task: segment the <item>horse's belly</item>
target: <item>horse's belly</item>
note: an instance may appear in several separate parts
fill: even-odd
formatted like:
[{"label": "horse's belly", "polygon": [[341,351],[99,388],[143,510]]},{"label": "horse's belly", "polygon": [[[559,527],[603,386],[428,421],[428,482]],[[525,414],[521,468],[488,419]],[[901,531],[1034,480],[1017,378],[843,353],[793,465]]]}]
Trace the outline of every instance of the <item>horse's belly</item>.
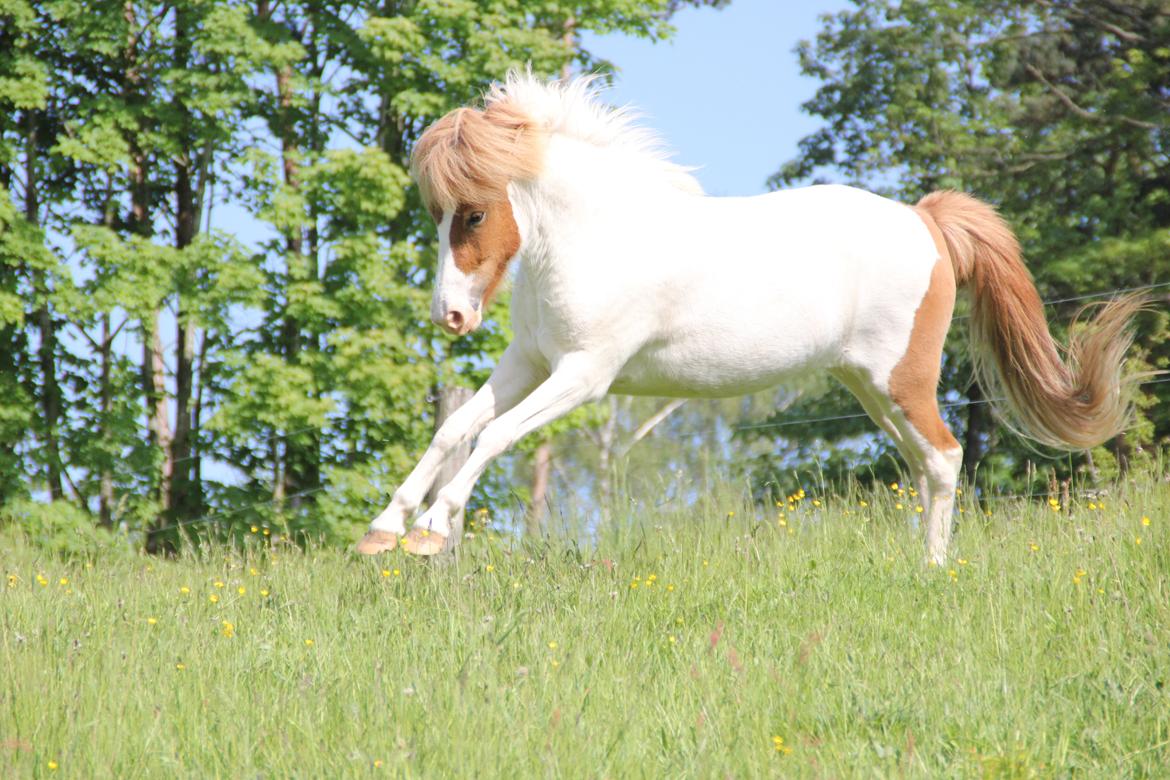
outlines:
[{"label": "horse's belly", "polygon": [[750,341],[707,343],[701,341],[647,345],[625,364],[610,388],[611,392],[620,394],[679,397],[726,397],[746,394],[781,383],[785,378],[817,368],[829,362],[825,351],[816,349],[814,345],[754,344]]}]

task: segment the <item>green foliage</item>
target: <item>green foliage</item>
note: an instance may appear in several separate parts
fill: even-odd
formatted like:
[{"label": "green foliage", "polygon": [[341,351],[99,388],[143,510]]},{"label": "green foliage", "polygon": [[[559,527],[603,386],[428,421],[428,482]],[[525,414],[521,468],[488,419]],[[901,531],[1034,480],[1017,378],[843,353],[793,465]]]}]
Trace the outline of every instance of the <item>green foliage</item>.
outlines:
[{"label": "green foliage", "polygon": [[94,525],[89,515],[69,502],[61,501],[45,503],[23,498],[6,502],[0,509],[0,543],[7,550],[24,546],[39,553],[67,558],[92,556],[106,551],[129,550],[125,540],[119,540],[111,533]]},{"label": "green foliage", "polygon": [[[775,186],[835,176],[912,201],[935,188],[962,188],[994,202],[1017,230],[1043,298],[1055,300],[1164,282],[1170,275],[1170,171],[1164,151],[1166,124],[1164,96],[1170,84],[1170,31],[1162,2],[1057,4],[1016,2],[856,0],[851,8],[825,18],[821,33],[798,48],[802,70],[822,83],[804,109],[823,123],[800,143],[800,154],[772,177]],[[1019,487],[1031,461],[1066,477],[1072,469],[1093,473],[1093,460],[1043,454],[991,424],[971,376],[964,341],[956,332],[948,344],[943,386],[948,399],[976,401],[958,414],[965,427],[976,429],[965,443],[990,454],[979,467],[984,484],[1002,486],[1006,477]],[[1170,439],[1170,420],[1165,416],[1170,383],[1145,387],[1140,404],[1144,420],[1124,441],[1112,443],[1113,459],[1129,459],[1137,448]],[[1139,319],[1133,371],[1168,365],[1165,305]],[[1048,308],[1055,335],[1063,339],[1080,301],[1069,301]],[[851,433],[834,425],[810,427],[806,439],[821,437],[836,444]],[[792,408],[793,417],[805,417],[806,405]],[[858,410],[855,404],[844,404],[837,413]],[[1154,291],[1155,301],[1165,302],[1167,292]]]},{"label": "green foliage", "polygon": [[670,35],[669,17],[681,4],[664,0],[543,0],[287,3],[187,0],[163,5],[107,0],[0,0],[0,502],[47,496],[71,504],[75,517],[128,530],[154,550],[173,548],[185,533],[227,539],[249,532],[255,521],[270,522],[297,538],[340,539],[379,505],[410,469],[434,429],[428,397],[444,382],[480,383],[509,338],[506,293],[487,328],[460,343],[438,334],[428,321],[435,233],[405,170],[413,140],[438,115],[473,99],[511,67],[553,75],[574,62],[592,68],[595,58],[578,44],[580,31],[618,32],[656,39]]}]

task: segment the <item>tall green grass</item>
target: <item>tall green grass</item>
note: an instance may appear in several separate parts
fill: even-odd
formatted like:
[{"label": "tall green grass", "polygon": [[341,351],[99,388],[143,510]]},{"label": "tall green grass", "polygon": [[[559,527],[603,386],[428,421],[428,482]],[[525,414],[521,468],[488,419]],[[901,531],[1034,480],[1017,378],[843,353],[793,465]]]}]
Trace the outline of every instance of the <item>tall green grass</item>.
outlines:
[{"label": "tall green grass", "polygon": [[336,550],[253,546],[207,549],[171,561],[108,553],[93,559],[52,559],[8,536],[0,557],[0,699],[0,776],[120,777],[198,776],[913,777],[1166,777],[1170,753],[1170,488],[1151,479],[1105,499],[1056,509],[1039,502],[999,502],[985,510],[965,501],[950,566],[926,568],[911,497],[888,490],[836,499],[814,495],[765,513],[731,497],[707,496],[701,510],[649,512],[613,520],[590,548],[555,542],[519,546],[486,532],[467,540],[455,562],[435,565],[395,553],[370,561]]}]

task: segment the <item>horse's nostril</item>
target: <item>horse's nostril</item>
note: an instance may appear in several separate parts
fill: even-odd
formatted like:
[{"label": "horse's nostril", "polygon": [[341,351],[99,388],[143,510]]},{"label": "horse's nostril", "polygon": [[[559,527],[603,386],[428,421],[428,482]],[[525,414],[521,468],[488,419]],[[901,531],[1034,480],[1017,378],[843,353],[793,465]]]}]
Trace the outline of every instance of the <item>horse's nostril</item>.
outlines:
[{"label": "horse's nostril", "polygon": [[456,310],[447,312],[446,317],[446,322],[449,328],[456,331],[460,330],[463,326],[464,322],[464,318],[462,313]]}]

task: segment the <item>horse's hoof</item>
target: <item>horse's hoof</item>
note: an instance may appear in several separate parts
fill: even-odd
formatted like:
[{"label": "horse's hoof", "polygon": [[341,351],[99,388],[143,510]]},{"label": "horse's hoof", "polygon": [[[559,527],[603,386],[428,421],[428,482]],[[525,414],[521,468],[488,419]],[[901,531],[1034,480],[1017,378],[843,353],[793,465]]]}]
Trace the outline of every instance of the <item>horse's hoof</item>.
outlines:
[{"label": "horse's hoof", "polygon": [[418,528],[413,528],[402,540],[403,549],[412,554],[422,556],[434,556],[443,550],[447,537],[434,531]]},{"label": "horse's hoof", "polygon": [[369,530],[357,544],[355,549],[359,553],[365,555],[375,555],[382,552],[394,550],[398,544],[398,536],[392,532],[380,530]]}]

